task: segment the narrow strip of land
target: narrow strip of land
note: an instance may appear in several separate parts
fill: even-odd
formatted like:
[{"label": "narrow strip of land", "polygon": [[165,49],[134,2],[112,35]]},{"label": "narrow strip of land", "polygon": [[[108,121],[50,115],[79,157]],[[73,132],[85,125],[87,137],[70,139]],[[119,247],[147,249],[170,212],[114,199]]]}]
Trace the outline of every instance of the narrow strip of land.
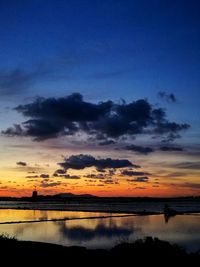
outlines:
[{"label": "narrow strip of land", "polygon": [[14,221],[0,222],[0,225],[5,224],[14,224],[31,223],[47,222],[56,221],[65,221],[78,220],[95,219],[100,219],[120,217],[126,217],[137,216],[137,214],[126,214],[124,215],[115,215],[101,216],[97,216],[81,217],[74,217],[70,218],[66,217],[62,218],[46,219],[34,220],[28,220],[18,221]]}]

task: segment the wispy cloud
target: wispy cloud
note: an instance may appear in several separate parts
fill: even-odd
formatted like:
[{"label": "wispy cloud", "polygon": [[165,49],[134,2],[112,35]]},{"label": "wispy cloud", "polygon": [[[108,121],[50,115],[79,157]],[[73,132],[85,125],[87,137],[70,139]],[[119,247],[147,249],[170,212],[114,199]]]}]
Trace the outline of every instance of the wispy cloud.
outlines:
[{"label": "wispy cloud", "polygon": [[65,79],[66,80],[70,78],[69,72],[73,66],[77,66],[78,63],[76,59],[66,55],[58,56],[53,58],[47,59],[42,62],[35,65],[28,69],[19,66],[15,68],[11,69],[0,69],[0,97],[10,97],[23,94],[28,92],[29,88],[34,85],[38,82],[46,80],[49,81],[61,80]]},{"label": "wispy cloud", "polygon": [[0,97],[17,95],[22,93],[29,88],[32,83],[34,83],[35,79],[38,77],[38,73],[33,71],[34,72],[28,72],[23,70],[19,68],[12,70],[0,70]]},{"label": "wispy cloud", "polygon": [[134,176],[141,176],[152,175],[150,173],[141,171],[135,171],[129,170],[125,169],[127,170],[122,170],[121,173],[122,176],[131,176],[129,177]]},{"label": "wispy cloud", "polygon": [[182,184],[179,186],[193,189],[200,189],[200,183],[187,182]]},{"label": "wispy cloud", "polygon": [[150,148],[151,147],[147,147],[136,145],[131,144],[133,145],[128,145],[123,148],[126,150],[127,150],[135,152],[146,155],[150,153],[154,152],[154,149]]},{"label": "wispy cloud", "polygon": [[60,183],[62,182],[51,182],[43,181],[40,183],[40,187],[46,188],[49,187],[56,187],[62,184]]},{"label": "wispy cloud", "polygon": [[172,93],[168,93],[164,91],[160,91],[159,93],[158,91],[158,96],[159,98],[164,100],[169,103],[173,103],[177,102],[177,100],[176,96]]},{"label": "wispy cloud", "polygon": [[200,162],[191,162],[187,161],[189,162],[182,162],[174,164],[173,167],[184,169],[199,170],[200,168]]},{"label": "wispy cloud", "polygon": [[183,151],[183,148],[177,146],[167,145],[165,146],[161,146],[160,149],[162,151],[166,151],[164,152],[168,151],[166,152],[177,151]]}]

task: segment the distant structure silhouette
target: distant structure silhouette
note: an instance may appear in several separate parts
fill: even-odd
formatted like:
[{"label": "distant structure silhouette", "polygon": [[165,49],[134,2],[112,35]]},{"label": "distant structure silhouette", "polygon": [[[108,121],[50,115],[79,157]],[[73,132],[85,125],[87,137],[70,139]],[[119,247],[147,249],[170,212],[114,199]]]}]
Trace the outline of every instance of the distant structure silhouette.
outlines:
[{"label": "distant structure silhouette", "polygon": [[32,193],[32,200],[36,201],[38,196],[38,194],[36,188],[36,186],[34,190]]},{"label": "distant structure silhouette", "polygon": [[172,217],[178,214],[179,213],[175,210],[169,207],[168,204],[165,204],[164,207],[164,215],[165,221],[167,224],[170,218],[171,217]]}]

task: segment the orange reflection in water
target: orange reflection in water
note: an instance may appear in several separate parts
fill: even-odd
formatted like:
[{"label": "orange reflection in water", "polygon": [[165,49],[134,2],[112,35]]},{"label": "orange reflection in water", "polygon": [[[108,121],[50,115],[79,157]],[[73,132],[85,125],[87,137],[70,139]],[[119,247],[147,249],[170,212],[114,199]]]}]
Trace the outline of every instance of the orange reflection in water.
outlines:
[{"label": "orange reflection in water", "polygon": [[100,218],[102,216],[108,216],[109,214],[104,213],[82,212],[56,211],[11,210],[0,210],[0,221],[25,220],[37,220],[46,218],[51,219],[57,219],[66,217],[70,218],[97,217],[94,219],[83,219],[60,221],[41,222],[16,224],[0,224],[0,233],[6,233],[19,239],[46,242],[60,244],[69,246],[74,245],[85,246],[91,248],[109,248],[123,241],[131,241],[148,236],[152,236],[178,244],[192,251],[194,251],[200,248],[200,240],[199,215],[178,215],[172,218],[166,223],[163,215],[140,216]]}]

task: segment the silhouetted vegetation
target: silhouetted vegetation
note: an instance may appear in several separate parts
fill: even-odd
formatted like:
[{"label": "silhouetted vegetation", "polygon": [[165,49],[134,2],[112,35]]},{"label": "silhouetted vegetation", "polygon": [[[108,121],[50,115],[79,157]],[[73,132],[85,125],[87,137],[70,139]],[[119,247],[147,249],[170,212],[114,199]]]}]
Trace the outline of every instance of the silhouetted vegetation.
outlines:
[{"label": "silhouetted vegetation", "polygon": [[[126,243],[120,244],[109,250],[101,249],[91,250],[93,249],[87,249],[83,247],[66,247],[58,245],[37,242],[23,241],[19,241],[13,238],[9,238],[6,236],[0,236],[1,260],[6,260],[7,265],[12,262],[16,264],[26,262],[28,258],[32,265],[43,262],[46,264],[56,262],[57,264],[67,262],[65,263],[82,264],[90,264],[95,259],[96,263],[101,264],[105,264],[109,262],[116,263],[146,263],[150,264],[150,263],[162,265],[165,264],[173,264],[174,262],[188,264],[189,267],[192,264],[200,262],[200,252],[192,253],[188,253],[183,249],[176,245],[172,245],[166,241],[162,241],[156,238],[148,237],[142,240],[138,240],[133,243]],[[9,252],[9,258],[5,255]]]}]

